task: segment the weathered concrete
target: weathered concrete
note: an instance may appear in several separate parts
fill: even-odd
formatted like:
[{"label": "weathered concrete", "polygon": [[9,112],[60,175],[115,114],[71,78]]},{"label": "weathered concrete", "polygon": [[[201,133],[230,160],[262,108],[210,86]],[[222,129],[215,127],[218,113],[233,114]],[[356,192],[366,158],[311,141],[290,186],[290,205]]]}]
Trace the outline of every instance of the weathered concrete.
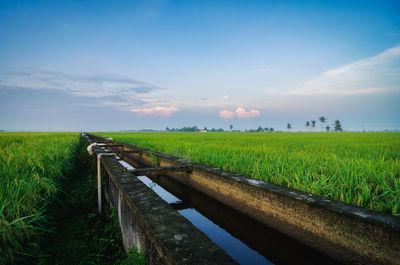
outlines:
[{"label": "weathered concrete", "polygon": [[[125,169],[115,157],[103,157],[102,161],[105,171],[105,188],[106,198],[116,211],[119,220],[123,238],[123,242],[126,249],[136,246],[140,249],[145,249],[148,264],[237,264],[230,257],[204,234],[196,228],[187,220],[182,216],[171,206],[164,201],[133,174]],[[93,149],[95,153],[100,153],[105,151],[100,147],[95,146]],[[91,143],[90,137],[86,139]]]},{"label": "weathered concrete", "polygon": [[[193,168],[192,172],[168,173],[169,176],[256,219],[257,220],[328,254],[335,258],[347,263],[366,264],[400,264],[400,218],[368,209],[350,205],[311,194],[258,180],[245,176],[227,172],[192,162]],[[124,146],[120,150],[134,150],[138,153],[121,153],[120,157],[138,167],[159,166],[163,167],[191,163],[188,161],[123,143],[115,142]],[[96,136],[90,136],[100,140]]]},{"label": "weathered concrete", "polygon": [[135,176],[141,176],[145,175],[150,177],[151,176],[156,176],[162,174],[167,174],[179,172],[185,172],[190,173],[193,169],[194,168],[190,165],[176,165],[172,166],[159,167],[151,168],[142,168],[138,169],[130,170]]}]

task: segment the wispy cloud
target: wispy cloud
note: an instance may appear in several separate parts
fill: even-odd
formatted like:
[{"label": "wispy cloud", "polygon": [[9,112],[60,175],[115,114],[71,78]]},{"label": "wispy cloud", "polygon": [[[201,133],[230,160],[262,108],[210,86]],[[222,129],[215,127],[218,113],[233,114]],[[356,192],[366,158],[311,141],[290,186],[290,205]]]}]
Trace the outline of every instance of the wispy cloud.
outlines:
[{"label": "wispy cloud", "polygon": [[110,74],[91,74],[83,75],[71,74],[49,71],[9,71],[6,75],[7,85],[16,85],[34,89],[62,90],[73,95],[93,97],[102,97],[118,95],[119,96],[128,96],[134,94],[144,94],[152,92],[161,88],[154,85],[127,77]]},{"label": "wispy cloud", "polygon": [[342,95],[357,95],[382,93],[391,90],[400,90],[400,46],[396,46],[381,53],[376,56],[353,62],[338,68],[332,69],[324,72],[319,76],[305,83],[297,89],[289,90],[283,93],[287,95],[324,95],[329,94],[341,96]]},{"label": "wispy cloud", "polygon": [[252,72],[272,72],[270,71],[274,70],[274,68],[270,66],[265,66],[263,67],[262,67],[252,70]]},{"label": "wispy cloud", "polygon": [[219,113],[220,118],[225,119],[232,119],[236,117],[240,119],[251,118],[252,118],[256,117],[260,115],[260,111],[259,110],[251,109],[250,111],[246,111],[244,108],[240,107],[238,107],[235,111],[223,110],[222,109]]},{"label": "wispy cloud", "polygon": [[179,109],[175,107],[164,107],[156,106],[158,107],[148,108],[142,108],[130,109],[130,111],[131,111],[138,114],[139,115],[150,115],[159,116],[168,117],[173,113],[179,111]]},{"label": "wispy cloud", "polygon": [[61,91],[72,95],[85,97],[98,98],[98,105],[114,107],[127,110],[134,106],[143,105],[147,103],[151,103],[157,99],[153,98],[146,98],[146,95],[150,95],[154,92],[163,89],[159,87],[145,82],[136,80],[129,77],[110,74],[90,74],[84,75],[63,73],[52,71],[44,71],[33,70],[29,71],[9,71],[2,74],[4,77],[0,83],[0,89],[23,89],[50,90]]}]

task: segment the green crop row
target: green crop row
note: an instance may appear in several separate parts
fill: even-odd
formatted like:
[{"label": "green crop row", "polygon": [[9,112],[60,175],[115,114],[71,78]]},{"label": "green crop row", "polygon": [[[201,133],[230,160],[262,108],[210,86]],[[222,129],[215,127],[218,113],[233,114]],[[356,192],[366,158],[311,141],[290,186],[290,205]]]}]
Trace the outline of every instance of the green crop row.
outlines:
[{"label": "green crop row", "polygon": [[111,137],[117,140],[157,151],[171,154],[225,170],[242,174],[258,179],[293,188],[348,203],[400,216],[400,133],[272,133],[268,134],[260,133],[255,134],[245,133],[100,133],[100,135]]},{"label": "green crop row", "polygon": [[57,181],[63,177],[63,172],[72,167],[74,150],[79,142],[78,133],[0,133],[0,262],[11,262],[14,256],[30,255],[28,250],[38,248],[33,239],[40,231],[44,231],[45,216],[46,206],[57,191]]}]

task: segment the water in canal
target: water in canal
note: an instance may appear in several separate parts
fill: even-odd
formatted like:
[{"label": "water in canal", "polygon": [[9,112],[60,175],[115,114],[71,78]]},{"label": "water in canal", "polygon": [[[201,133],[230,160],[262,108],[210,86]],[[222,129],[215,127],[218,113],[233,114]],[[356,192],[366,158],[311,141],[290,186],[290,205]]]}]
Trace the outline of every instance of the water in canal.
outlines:
[{"label": "water in canal", "polygon": [[[182,215],[218,245],[226,251],[234,260],[241,264],[274,264],[270,262],[256,251],[252,249],[238,239],[231,235],[230,233],[223,229],[193,208],[190,207],[177,211]],[[180,205],[184,203],[181,200],[145,176],[140,176],[139,179],[154,191],[165,201],[173,205]]]},{"label": "water in canal", "polygon": [[[145,176],[138,177],[143,183],[149,187],[165,201],[173,207],[183,216],[188,219],[191,223],[205,234],[220,247],[226,251],[234,260],[240,264],[341,264],[340,262],[274,229],[269,227],[246,215],[225,205],[218,201],[169,177],[165,175],[161,175],[151,179]],[[122,160],[118,161],[128,169],[134,169],[130,164]]]}]

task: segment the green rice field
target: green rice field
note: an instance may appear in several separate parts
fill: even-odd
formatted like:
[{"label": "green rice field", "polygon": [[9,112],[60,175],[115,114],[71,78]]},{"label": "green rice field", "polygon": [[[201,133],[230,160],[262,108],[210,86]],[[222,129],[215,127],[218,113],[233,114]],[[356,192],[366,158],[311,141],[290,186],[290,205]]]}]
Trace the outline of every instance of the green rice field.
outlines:
[{"label": "green rice field", "polygon": [[72,166],[73,152],[79,142],[78,133],[0,133],[0,256],[0,262],[11,262],[14,255],[29,255],[25,249],[33,249],[37,246],[34,240],[37,234],[47,229],[43,226],[46,218],[45,213],[49,200],[57,191],[57,181],[63,177],[63,170]]},{"label": "green rice field", "polygon": [[400,133],[394,133],[97,133],[103,136],[112,137],[116,140],[195,161],[225,170],[242,174],[266,181],[352,204],[400,216]]}]

